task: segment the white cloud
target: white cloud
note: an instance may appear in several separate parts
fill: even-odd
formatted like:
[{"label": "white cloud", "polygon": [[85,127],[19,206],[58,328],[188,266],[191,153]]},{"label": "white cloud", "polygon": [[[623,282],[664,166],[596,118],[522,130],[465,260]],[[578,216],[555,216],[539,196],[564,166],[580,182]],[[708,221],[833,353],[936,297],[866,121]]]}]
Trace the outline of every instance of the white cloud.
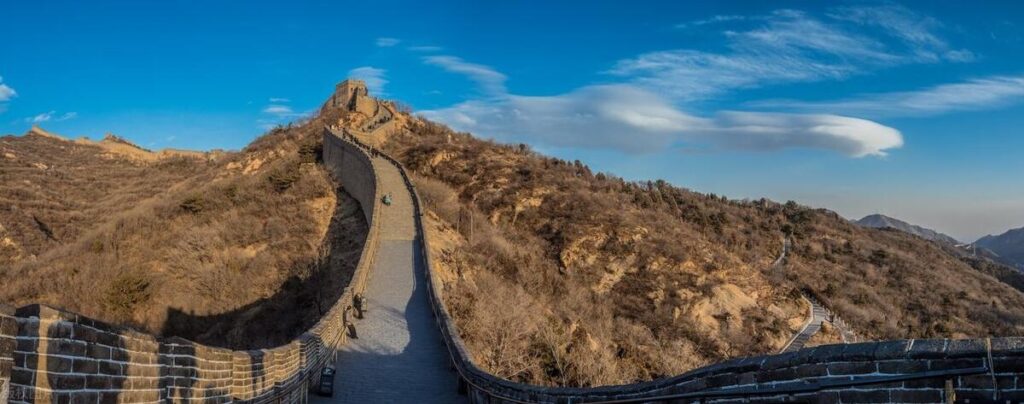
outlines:
[{"label": "white cloud", "polygon": [[449,72],[466,75],[470,79],[477,83],[486,94],[493,96],[501,96],[506,94],[505,82],[508,77],[488,66],[484,65],[467,62],[460,58],[453,56],[443,55],[441,56],[428,56],[423,58],[423,61],[428,64],[437,66]]},{"label": "white cloud", "polygon": [[745,112],[724,112],[709,118],[691,115],[679,110],[667,100],[649,91],[630,85],[587,86],[566,94],[543,97],[510,96],[498,99],[468,101],[449,108],[421,112],[424,117],[446,123],[457,130],[467,131],[506,142],[523,142],[548,146],[614,149],[632,153],[649,153],[682,146],[705,146],[720,149],[761,150],[765,151],[792,148],[813,148],[830,150],[854,157],[885,155],[886,150],[900,147],[903,142],[901,134],[896,130],[870,121],[842,116],[818,114],[810,115]]},{"label": "white cloud", "polygon": [[838,112],[876,117],[887,116],[915,116],[936,114],[954,111],[975,110],[1002,106],[1024,100],[1024,75],[1018,76],[999,76],[969,80],[964,82],[945,84],[914,91],[868,94],[842,100],[818,102],[807,102],[787,100],[758,102],[749,104],[756,107],[781,108],[800,111],[827,112]]},{"label": "white cloud", "polygon": [[376,39],[376,46],[381,47],[392,47],[397,45],[401,42],[399,39],[387,37],[381,37]]},{"label": "white cloud", "polygon": [[35,124],[52,121],[58,122],[73,119],[77,117],[77,112],[67,112],[63,114],[57,115],[57,111],[49,111],[31,117],[25,118],[26,122]]},{"label": "white cloud", "polygon": [[954,49],[935,33],[942,25],[929,18],[917,15],[902,7],[860,8],[834,9],[826,20],[793,10],[779,10],[764,16],[719,16],[688,24],[703,25],[715,22],[738,21],[757,22],[756,26],[738,31],[723,31],[727,46],[724,51],[712,52],[689,49],[674,49],[651,52],[620,61],[608,72],[631,82],[666,94],[678,101],[702,100],[734,90],[779,84],[841,79],[883,68],[913,63],[932,63],[944,60],[961,62],[974,60],[974,53],[965,49]]},{"label": "white cloud", "polygon": [[272,104],[265,107],[262,111],[263,113],[280,117],[294,116],[295,114],[291,107],[286,105],[276,104]]},{"label": "white cloud", "polygon": [[46,122],[51,120],[53,115],[57,111],[50,111],[48,112],[42,113],[35,116],[26,118],[26,122],[33,123],[39,123]]},{"label": "white cloud", "polygon": [[709,18],[682,23],[675,25],[675,28],[679,29],[683,29],[702,26],[712,24],[739,21],[745,21],[757,18],[757,17],[738,15],[716,15]]},{"label": "white cloud", "polygon": [[437,52],[443,50],[443,48],[438,46],[411,46],[407,49],[415,52]]},{"label": "white cloud", "polygon": [[834,19],[856,23],[861,25],[879,27],[891,36],[897,38],[907,46],[914,56],[923,61],[936,61],[944,59],[956,62],[968,62],[974,59],[973,53],[965,49],[957,50],[951,50],[949,44],[934,32],[944,25],[934,18],[921,15],[901,5],[890,4],[881,6],[859,6],[839,7],[828,15]]},{"label": "white cloud", "polygon": [[696,130],[698,134],[705,137],[714,144],[730,148],[766,151],[797,147],[825,149],[835,151],[851,157],[880,156],[886,155],[886,150],[901,147],[903,143],[902,135],[898,130],[864,119],[825,114],[795,114],[744,112],[723,112],[716,116],[712,127]]},{"label": "white cloud", "polygon": [[12,88],[3,83],[3,79],[0,75],[0,102],[10,101],[9,100],[14,97],[17,96],[17,92]]},{"label": "white cloud", "polygon": [[289,98],[285,98],[271,97],[270,99],[269,97],[269,102],[274,103],[286,103],[290,102],[290,99]]},{"label": "white cloud", "polygon": [[386,70],[368,66],[364,66],[350,70],[348,75],[349,77],[363,80],[366,84],[371,94],[378,96],[385,94],[384,87],[388,82],[385,78]]}]

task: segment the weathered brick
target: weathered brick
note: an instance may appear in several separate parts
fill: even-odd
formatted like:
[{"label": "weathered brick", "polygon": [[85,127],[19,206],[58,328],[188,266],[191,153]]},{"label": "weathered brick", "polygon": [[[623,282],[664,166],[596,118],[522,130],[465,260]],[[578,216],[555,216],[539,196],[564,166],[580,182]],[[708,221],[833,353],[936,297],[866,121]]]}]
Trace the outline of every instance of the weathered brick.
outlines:
[{"label": "weathered brick", "polygon": [[934,340],[914,340],[912,345],[908,353],[908,358],[919,359],[937,359],[945,357],[945,350],[947,341],[942,339],[936,339]]},{"label": "weathered brick", "polygon": [[795,377],[802,378],[819,377],[828,375],[827,365],[823,363],[818,363],[816,364],[800,365],[793,368],[795,373]]},{"label": "weathered brick", "polygon": [[873,362],[841,362],[837,363],[832,363],[828,364],[828,371],[829,375],[851,375],[872,373],[877,370],[876,364]]},{"label": "weathered brick", "polygon": [[778,369],[769,371],[758,372],[756,377],[758,382],[761,383],[777,381],[783,381],[792,380],[797,378],[794,368],[786,368],[782,369]]},{"label": "weathered brick", "polygon": [[943,389],[945,386],[945,378],[941,377],[937,377],[935,378],[908,380],[904,382],[904,388],[911,389]]},{"label": "weathered brick", "polygon": [[87,356],[91,358],[98,359],[110,359],[110,348],[99,344],[93,344],[91,343],[87,345]]},{"label": "weathered brick", "polygon": [[1015,386],[1015,376],[996,376],[994,381],[991,374],[979,374],[977,375],[967,375],[958,377],[958,382],[957,386],[961,388],[974,389],[993,389],[994,383],[998,385],[999,389],[1013,389]]},{"label": "weathered brick", "polygon": [[909,348],[911,341],[909,340],[897,340],[895,341],[887,341],[876,343],[873,355],[874,359],[878,360],[895,359],[902,359],[906,357],[908,348]]},{"label": "weathered brick", "polygon": [[833,344],[831,345],[827,345],[816,347],[809,355],[809,359],[806,363],[824,363],[839,360],[841,354],[846,348],[844,344]]},{"label": "weathered brick", "polygon": [[38,339],[34,338],[26,337],[21,337],[16,339],[15,351],[17,351],[29,353],[37,351]]},{"label": "weathered brick", "polygon": [[109,361],[99,361],[99,373],[107,375],[124,375],[124,370],[121,364]]},{"label": "weathered brick", "polygon": [[50,403],[55,404],[70,404],[71,398],[71,394],[66,392],[55,392],[51,394],[51,399]]},{"label": "weathered brick", "polygon": [[783,368],[791,366],[796,355],[791,352],[767,357],[761,365],[762,370],[771,370]]},{"label": "weathered brick", "polygon": [[1004,337],[1002,338],[992,338],[991,342],[993,355],[998,356],[1024,356],[1024,337]]},{"label": "weathered brick", "polygon": [[942,402],[943,391],[936,389],[923,389],[913,390],[895,389],[890,391],[890,395],[892,402],[905,403],[937,403]]},{"label": "weathered brick", "polygon": [[58,340],[49,342],[48,353],[71,356],[86,356],[87,346],[84,342],[71,340]]},{"label": "weathered brick", "polygon": [[47,378],[51,387],[56,390],[77,390],[84,389],[86,384],[85,376],[75,375],[71,375],[49,374]]},{"label": "weathered brick", "polygon": [[1004,400],[1013,403],[1019,403],[1024,402],[1024,389],[1017,389],[1019,390],[1007,391],[999,391],[999,400]]},{"label": "weathered brick", "polygon": [[31,369],[35,369],[37,366],[37,358],[35,354],[19,352],[14,352],[12,356],[13,361],[15,366],[23,368]]},{"label": "weathered brick", "polygon": [[46,370],[51,373],[71,373],[73,366],[73,360],[69,358],[50,356],[45,356],[41,358],[45,363]]},{"label": "weathered brick", "polygon": [[929,370],[929,361],[925,360],[892,360],[890,361],[885,361],[877,362],[878,370],[880,373],[891,374],[903,374],[923,372]]},{"label": "weathered brick", "polygon": [[86,385],[88,389],[99,389],[99,390],[111,388],[111,380],[110,376],[104,375],[86,375]]},{"label": "weathered brick", "polygon": [[95,392],[83,391],[79,391],[71,395],[70,404],[95,404],[98,398],[99,394]]},{"label": "weathered brick", "polygon": [[891,402],[889,390],[844,390],[840,392],[840,399],[842,402],[861,403],[887,403]]},{"label": "weathered brick", "polygon": [[968,390],[956,389],[955,394],[956,402],[966,402],[979,403],[988,403],[995,402],[994,397],[994,391],[990,390]]},{"label": "weathered brick", "polygon": [[73,364],[73,370],[75,373],[88,374],[94,374],[98,372],[98,365],[96,360],[91,358],[75,358]]},{"label": "weathered brick", "polygon": [[980,358],[960,358],[956,359],[938,359],[930,361],[929,370],[944,370],[959,369],[976,368],[984,366],[984,360]]},{"label": "weathered brick", "polygon": [[108,332],[98,332],[96,335],[97,342],[103,345],[110,347],[118,347],[122,346],[121,341],[121,337],[116,334]]},{"label": "weathered brick", "polygon": [[73,324],[65,321],[50,321],[42,320],[40,323],[40,335],[53,339],[69,339],[73,338]]},{"label": "weathered brick", "polygon": [[40,334],[39,333],[40,324],[38,320],[34,319],[18,319],[18,332],[17,337],[38,338]]},{"label": "weathered brick", "polygon": [[946,357],[952,358],[975,357],[985,356],[987,353],[986,340],[982,339],[967,339],[965,340],[950,340],[947,345],[945,351]]},{"label": "weathered brick", "polygon": [[99,404],[114,404],[118,403],[118,392],[100,392],[97,402]]},{"label": "weathered brick", "polygon": [[110,347],[110,359],[114,361],[118,361],[125,362],[129,360],[130,356],[129,352],[127,350],[117,347]]},{"label": "weathered brick", "polygon": [[1024,358],[1016,357],[997,357],[993,359],[993,367],[996,372],[1005,372],[1024,373]]},{"label": "weathered brick", "polygon": [[11,378],[11,383],[24,386],[30,386],[34,385],[34,377],[35,373],[34,371],[20,368],[12,369]]}]

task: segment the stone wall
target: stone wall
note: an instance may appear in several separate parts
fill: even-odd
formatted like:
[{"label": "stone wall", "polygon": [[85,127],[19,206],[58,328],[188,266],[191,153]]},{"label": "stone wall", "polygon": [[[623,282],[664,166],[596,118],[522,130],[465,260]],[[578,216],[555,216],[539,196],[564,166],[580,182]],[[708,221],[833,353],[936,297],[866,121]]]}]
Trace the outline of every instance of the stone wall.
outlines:
[{"label": "stone wall", "polygon": [[237,351],[201,345],[181,338],[162,338],[103,323],[72,313],[40,305],[31,305],[15,309],[0,305],[0,403],[100,403],[129,402],[133,403],[198,401],[215,403],[241,401],[256,403],[304,402],[324,366],[333,363],[335,349],[346,341],[348,326],[354,313],[354,297],[363,291],[373,256],[378,244],[377,205],[379,198],[376,175],[366,149],[327,133],[324,139],[324,162],[338,180],[361,204],[370,226],[366,242],[352,280],[339,299],[318,323],[290,343],[271,349]]},{"label": "stone wall", "polygon": [[17,328],[14,308],[6,305],[0,304],[0,404],[6,404],[7,402],[10,389],[10,381],[13,365],[13,352],[16,345],[16,340]]},{"label": "stone wall", "polygon": [[960,402],[1024,402],[1024,337],[957,340],[905,340],[819,346],[790,353],[734,359],[668,378],[636,384],[590,388],[545,387],[512,382],[489,374],[475,364],[444,304],[443,297],[444,290],[429,254],[429,237],[423,230],[423,212],[418,192],[401,163],[387,155],[381,156],[398,167],[413,198],[420,244],[428,271],[428,292],[437,325],[450,354],[452,367],[459,375],[459,390],[466,393],[471,403],[574,402],[601,403],[695,402],[706,403],[789,402],[830,403],[848,402],[867,403],[907,402],[911,403]]},{"label": "stone wall", "polygon": [[371,160],[364,150],[355,146],[343,133],[338,136],[328,131],[324,134],[323,147],[323,156],[326,166],[337,179],[341,181],[346,191],[358,201],[362,207],[368,223],[370,223],[374,212],[374,206],[378,199],[376,181]]}]

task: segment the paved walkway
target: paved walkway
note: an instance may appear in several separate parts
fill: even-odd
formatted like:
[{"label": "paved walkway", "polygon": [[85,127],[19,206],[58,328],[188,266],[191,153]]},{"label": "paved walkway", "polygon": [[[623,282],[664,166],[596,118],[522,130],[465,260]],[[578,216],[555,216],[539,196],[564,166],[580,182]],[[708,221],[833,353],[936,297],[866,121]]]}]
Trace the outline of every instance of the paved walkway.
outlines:
[{"label": "paved walkway", "polygon": [[449,370],[447,353],[433,320],[426,290],[425,266],[420,249],[416,247],[416,233],[412,201],[397,168],[384,159],[374,158],[374,164],[380,177],[383,193],[392,193],[392,206],[383,206],[379,220],[381,240],[365,293],[368,303],[365,319],[357,321],[355,325],[358,338],[351,339],[339,350],[334,398],[315,397],[310,401],[324,403],[336,402],[353,403],[452,403],[465,402],[465,398],[457,394],[457,384],[455,374]]},{"label": "paved walkway", "polygon": [[823,321],[827,321],[828,315],[827,310],[813,299],[806,299],[811,305],[811,319],[803,328],[800,332],[796,334],[793,338],[782,351],[782,353],[793,352],[802,349],[809,339],[820,330]]}]

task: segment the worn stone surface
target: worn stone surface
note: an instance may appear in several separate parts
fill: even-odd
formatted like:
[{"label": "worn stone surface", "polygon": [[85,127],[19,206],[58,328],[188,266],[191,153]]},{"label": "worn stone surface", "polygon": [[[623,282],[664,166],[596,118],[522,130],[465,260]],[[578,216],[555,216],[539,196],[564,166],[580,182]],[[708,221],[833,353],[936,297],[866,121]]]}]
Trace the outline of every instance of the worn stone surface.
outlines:
[{"label": "worn stone surface", "polygon": [[424,260],[415,240],[417,235],[412,199],[397,168],[380,157],[373,162],[379,173],[381,194],[392,194],[392,206],[381,206],[380,246],[374,261],[365,295],[368,301],[368,310],[364,319],[355,323],[357,338],[351,340],[339,350],[334,397],[314,399],[315,402],[360,402],[364,403],[389,402],[429,402],[450,403],[464,400],[457,392],[456,377],[448,369],[448,356],[432,317],[430,304],[426,293]]}]

